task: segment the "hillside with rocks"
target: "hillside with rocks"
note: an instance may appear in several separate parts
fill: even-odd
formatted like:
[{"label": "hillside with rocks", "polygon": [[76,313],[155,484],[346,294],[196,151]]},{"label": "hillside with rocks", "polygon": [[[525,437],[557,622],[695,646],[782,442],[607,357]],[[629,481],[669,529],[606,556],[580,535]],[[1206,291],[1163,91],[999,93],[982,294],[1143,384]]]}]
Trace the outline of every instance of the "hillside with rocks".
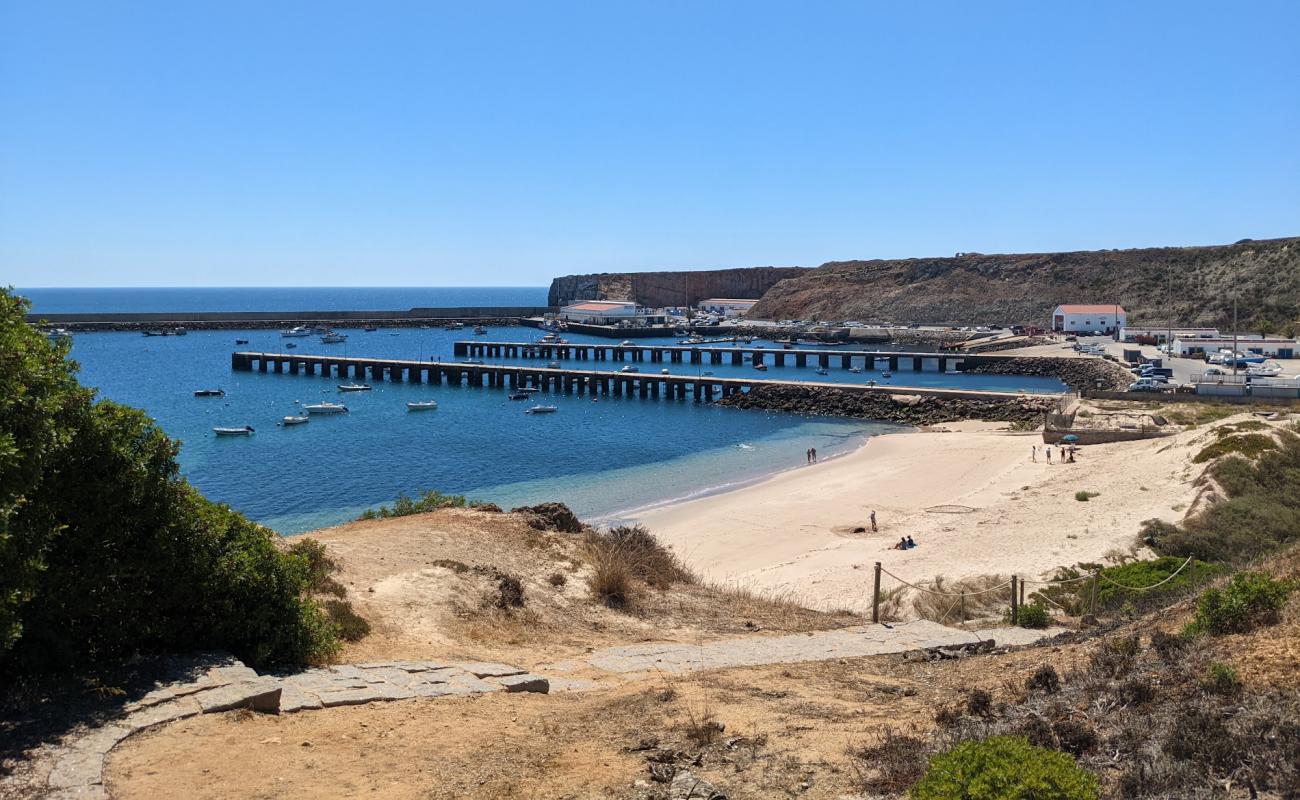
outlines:
[{"label": "hillside with rocks", "polygon": [[761,267],[690,271],[663,271],[628,273],[603,273],[565,276],[554,279],[549,290],[548,305],[556,306],[580,300],[616,300],[635,301],[643,305],[653,307],[694,305],[701,300],[711,298],[734,298],[757,299],[779,282],[809,272],[809,267]]},{"label": "hillside with rocks", "polygon": [[1060,303],[1122,304],[1134,325],[1171,323],[1230,328],[1234,296],[1237,300],[1242,329],[1292,331],[1300,317],[1300,237],[1268,240],[1244,240],[1233,245],[994,255],[967,253],[952,257],[830,262],[773,286],[748,316],[758,319],[816,319],[968,324],[1047,324],[1051,310]]}]

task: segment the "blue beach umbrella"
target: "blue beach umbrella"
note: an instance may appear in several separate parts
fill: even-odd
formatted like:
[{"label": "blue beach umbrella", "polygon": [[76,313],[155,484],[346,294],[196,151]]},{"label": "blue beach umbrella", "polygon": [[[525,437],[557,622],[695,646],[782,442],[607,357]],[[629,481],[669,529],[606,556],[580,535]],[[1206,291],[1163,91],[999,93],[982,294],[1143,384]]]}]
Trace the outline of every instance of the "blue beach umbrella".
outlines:
[{"label": "blue beach umbrella", "polygon": [[1074,434],[1068,434],[1062,437],[1062,441],[1068,443],[1072,443],[1077,442],[1079,437]]}]

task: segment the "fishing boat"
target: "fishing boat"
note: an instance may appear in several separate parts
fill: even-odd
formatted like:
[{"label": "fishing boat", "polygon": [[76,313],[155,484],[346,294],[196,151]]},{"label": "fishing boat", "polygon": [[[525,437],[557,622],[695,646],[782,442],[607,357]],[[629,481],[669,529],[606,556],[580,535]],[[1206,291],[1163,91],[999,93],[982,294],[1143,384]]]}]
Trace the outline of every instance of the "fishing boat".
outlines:
[{"label": "fishing boat", "polygon": [[639,368],[631,365],[625,365],[619,372],[626,373],[639,373]]},{"label": "fishing boat", "polygon": [[463,323],[459,322],[449,322],[445,327],[445,329],[450,330],[459,330],[465,327]]},{"label": "fishing boat", "polygon": [[415,401],[407,402],[406,405],[409,411],[432,410],[437,409],[438,405],[435,400],[428,400],[426,401]]},{"label": "fishing boat", "polygon": [[702,337],[696,336],[692,336],[682,340],[682,345],[693,345],[702,344],[706,341]]},{"label": "fishing boat", "polygon": [[527,409],[525,413],[534,414],[554,413],[558,411],[558,407],[553,405],[538,405]]},{"label": "fishing boat", "polygon": [[753,365],[753,368],[758,371],[767,371],[768,368],[766,364],[760,362]]},{"label": "fishing boat", "polygon": [[550,369],[559,369],[562,367],[558,361],[551,361],[546,365]]},{"label": "fishing boat", "polygon": [[241,427],[214,427],[213,430],[217,436],[247,436],[254,432],[254,427],[246,425]]},{"label": "fishing boat", "polygon": [[312,335],[312,329],[309,327],[300,325],[287,329],[283,329],[279,332],[282,337],[306,337]]},{"label": "fishing boat", "polygon": [[373,388],[368,384],[338,384],[338,390],[342,392],[348,392],[369,391]]},{"label": "fishing boat", "polygon": [[309,414],[329,414],[346,413],[349,409],[341,403],[325,402],[313,404],[304,404],[303,409]]},{"label": "fishing boat", "polygon": [[892,372],[887,370],[886,370],[881,373],[883,379],[884,378],[892,378]]},{"label": "fishing boat", "polygon": [[816,374],[821,375],[828,375],[828,369],[819,367],[815,371]]},{"label": "fishing boat", "polygon": [[665,368],[661,369],[661,374],[666,375],[672,374],[671,373],[671,372],[668,368]]},{"label": "fishing boat", "polygon": [[539,339],[537,343],[542,344],[568,344],[567,340],[553,333],[548,333]]},{"label": "fishing boat", "polygon": [[516,391],[528,394],[532,394],[537,393],[541,390],[537,387],[519,387]]},{"label": "fishing boat", "polygon": [[193,394],[196,397],[224,397],[225,393],[223,389],[219,388],[214,389],[205,389],[195,390]]},{"label": "fishing boat", "polygon": [[286,426],[291,426],[304,424],[310,421],[310,417],[305,415],[287,415],[282,418],[281,425]]},{"label": "fishing boat", "polygon": [[857,367],[851,367],[847,370],[851,373],[858,374],[862,372],[862,369]]},{"label": "fishing boat", "polygon": [[510,393],[507,398],[512,401],[527,400],[532,397],[532,393],[520,390]]},{"label": "fishing boat", "polygon": [[484,335],[488,333],[487,329],[481,325],[476,325],[473,330],[474,335]]},{"label": "fishing boat", "polygon": [[249,343],[249,339],[245,338],[235,338],[235,345],[244,345]]},{"label": "fishing boat", "polygon": [[71,333],[62,328],[55,328],[46,333],[47,338],[51,341],[57,341],[63,339],[71,339],[72,337]]},{"label": "fishing boat", "polygon": [[321,335],[320,339],[322,343],[341,343],[346,342],[347,338],[346,334],[341,334],[331,331]]},{"label": "fishing boat", "polygon": [[364,332],[373,332],[377,331],[377,327],[374,325],[366,325],[362,328]]},{"label": "fishing boat", "polygon": [[625,340],[620,343],[619,347],[631,347],[635,346],[633,342],[629,340]]}]

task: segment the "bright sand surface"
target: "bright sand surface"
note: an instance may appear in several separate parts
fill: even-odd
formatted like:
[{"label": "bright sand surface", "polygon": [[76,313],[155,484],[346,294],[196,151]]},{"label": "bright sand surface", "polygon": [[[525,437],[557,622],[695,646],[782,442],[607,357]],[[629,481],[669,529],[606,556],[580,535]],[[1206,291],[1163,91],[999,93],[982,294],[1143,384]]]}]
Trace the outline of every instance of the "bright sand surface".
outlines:
[{"label": "bright sand surface", "polygon": [[[706,578],[789,595],[811,607],[870,609],[873,562],[909,581],[992,574],[1040,576],[1058,566],[1099,560],[1112,549],[1128,550],[1135,542],[1141,521],[1152,518],[1179,520],[1195,493],[1190,457],[1205,431],[1190,431],[1168,438],[1083,447],[1074,464],[1046,463],[1041,434],[1010,433],[997,423],[968,422],[945,425],[941,429],[874,436],[855,452],[817,465],[802,466],[734,491],[643,512],[638,518]],[[908,534],[919,546],[902,552],[891,547]],[[960,514],[925,510],[937,506],[970,507]],[[869,512],[875,509],[880,532],[870,534]],[[1079,490],[1099,493],[1084,503],[1074,496]],[[1037,463],[1030,459],[1034,444],[1040,449]]]}]

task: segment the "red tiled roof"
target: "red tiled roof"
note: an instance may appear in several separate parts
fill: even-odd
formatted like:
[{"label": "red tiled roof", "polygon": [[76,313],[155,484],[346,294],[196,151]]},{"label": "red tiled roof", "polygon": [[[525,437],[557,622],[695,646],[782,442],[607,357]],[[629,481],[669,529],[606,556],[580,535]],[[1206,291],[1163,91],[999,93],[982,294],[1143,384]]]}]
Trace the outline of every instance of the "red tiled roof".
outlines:
[{"label": "red tiled roof", "polygon": [[1058,307],[1065,313],[1110,313],[1118,310],[1119,313],[1126,313],[1122,307],[1114,304],[1108,305],[1091,305],[1082,304],[1078,305],[1062,305]]}]

